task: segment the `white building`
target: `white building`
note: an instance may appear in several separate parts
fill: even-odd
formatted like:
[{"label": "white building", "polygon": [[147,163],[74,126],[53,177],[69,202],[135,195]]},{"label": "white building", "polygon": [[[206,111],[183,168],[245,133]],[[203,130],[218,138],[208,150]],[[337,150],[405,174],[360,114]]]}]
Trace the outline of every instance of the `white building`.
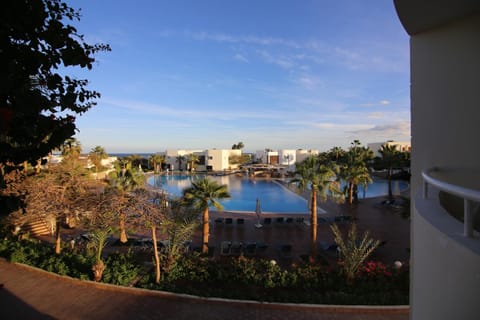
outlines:
[{"label": "white building", "polygon": [[297,149],[296,152],[296,162],[301,162],[305,160],[307,158],[311,156],[315,156],[319,154],[319,151],[314,149]]},{"label": "white building", "polygon": [[255,161],[259,163],[266,164],[276,165],[279,164],[279,155],[278,151],[275,151],[267,149],[265,150],[257,150],[255,154]]},{"label": "white building", "polygon": [[[197,156],[199,161],[195,166],[197,171],[219,171],[234,169],[238,166],[236,165],[232,165],[229,160],[231,156],[241,156],[243,152],[239,149],[219,149],[197,150],[185,150],[167,150],[165,151],[167,167],[171,170],[185,170],[189,169],[188,157],[191,153]],[[179,157],[183,157],[180,162]]]},{"label": "white building", "polygon": [[374,152],[375,157],[380,157],[381,155],[379,151],[381,150],[382,146],[386,145],[390,147],[391,146],[395,147],[396,150],[402,152],[410,152],[411,150],[411,142],[405,142],[395,141],[389,140],[391,141],[382,142],[368,143],[367,146],[368,147]]},{"label": "white building", "polygon": [[[394,0],[398,15],[405,29],[410,36],[411,72],[412,165],[411,190],[412,231],[411,270],[411,319],[417,320],[430,319],[480,319],[480,234],[471,227],[475,221],[479,225],[478,205],[480,201],[480,148],[478,148],[480,109],[480,1],[474,0],[422,0]],[[462,219],[455,219],[451,213],[457,213]]]}]

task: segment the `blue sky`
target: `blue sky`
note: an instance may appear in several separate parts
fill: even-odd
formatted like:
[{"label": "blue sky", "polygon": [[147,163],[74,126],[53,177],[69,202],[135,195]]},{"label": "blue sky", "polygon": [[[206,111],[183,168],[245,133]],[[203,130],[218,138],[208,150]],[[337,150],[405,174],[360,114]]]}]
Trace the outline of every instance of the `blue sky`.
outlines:
[{"label": "blue sky", "polygon": [[115,1],[74,0],[67,2],[73,7],[82,9],[82,20],[75,24],[88,43],[104,42],[111,45],[112,52],[99,54],[93,71],[75,71],[76,76],[90,79],[90,88],[102,93],[98,105],[77,119],[78,137],[86,153],[97,144],[105,147],[108,152],[155,152],[173,149],[229,148],[241,140],[247,152],[264,149],[296,148],[327,150],[334,146],[348,147],[351,141],[358,139],[363,143],[397,140],[406,141],[410,140],[409,57],[408,36],[399,22],[392,1],[381,0],[253,1],[195,1]]}]

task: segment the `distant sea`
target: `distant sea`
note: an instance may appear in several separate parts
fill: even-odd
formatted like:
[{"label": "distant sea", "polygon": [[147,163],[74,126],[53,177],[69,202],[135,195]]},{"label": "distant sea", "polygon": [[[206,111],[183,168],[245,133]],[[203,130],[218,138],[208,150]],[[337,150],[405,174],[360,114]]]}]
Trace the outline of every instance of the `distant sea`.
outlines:
[{"label": "distant sea", "polygon": [[150,155],[154,154],[153,152],[151,153],[109,153],[109,156],[114,157],[121,158],[133,155],[137,155],[144,158],[148,158]]}]

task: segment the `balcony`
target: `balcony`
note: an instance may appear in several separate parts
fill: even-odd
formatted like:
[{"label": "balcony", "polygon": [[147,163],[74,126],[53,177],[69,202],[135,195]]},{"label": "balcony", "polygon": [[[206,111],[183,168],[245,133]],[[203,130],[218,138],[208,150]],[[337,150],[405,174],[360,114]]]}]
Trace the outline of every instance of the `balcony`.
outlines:
[{"label": "balcony", "polygon": [[[423,193],[422,197],[417,197],[415,202],[417,211],[424,216],[429,216],[433,214],[432,219],[428,219],[433,225],[465,244],[471,242],[466,239],[475,240],[479,240],[480,219],[477,218],[480,207],[480,169],[438,168],[431,168],[422,172],[423,184]],[[478,242],[475,247],[479,246]]]}]

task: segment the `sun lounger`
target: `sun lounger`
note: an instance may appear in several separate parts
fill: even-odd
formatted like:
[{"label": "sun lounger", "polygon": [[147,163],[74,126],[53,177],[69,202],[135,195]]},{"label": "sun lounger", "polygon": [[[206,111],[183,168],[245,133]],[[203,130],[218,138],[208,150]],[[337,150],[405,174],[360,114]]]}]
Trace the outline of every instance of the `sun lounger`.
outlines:
[{"label": "sun lounger", "polygon": [[243,226],[244,222],[244,219],[242,218],[237,218],[237,224],[242,224]]},{"label": "sun lounger", "polygon": [[276,219],[276,223],[283,224],[284,222],[284,217],[277,217]]},{"label": "sun lounger", "polygon": [[272,221],[271,218],[264,218],[263,223],[264,225],[268,225],[271,224]]},{"label": "sun lounger", "polygon": [[257,245],[254,241],[253,243],[248,243],[245,245],[244,252],[246,256],[254,256],[256,253],[257,249]]},{"label": "sun lounger", "polygon": [[302,217],[298,218],[297,217],[295,221],[298,223],[304,223],[305,219]]},{"label": "sun lounger", "polygon": [[231,246],[231,255],[237,256],[241,255],[243,246],[241,242],[233,242]]},{"label": "sun lounger", "polygon": [[222,255],[230,255],[231,253],[231,242],[229,241],[223,241],[221,242],[220,253]]},{"label": "sun lounger", "polygon": [[286,218],[285,222],[287,223],[291,223],[289,224],[293,223],[293,218],[289,217],[287,218]]},{"label": "sun lounger", "polygon": [[291,258],[292,256],[292,246],[289,244],[282,244],[280,248],[280,256],[283,258]]},{"label": "sun lounger", "polygon": [[225,220],[225,224],[228,225],[232,225],[233,223],[233,219],[231,218],[226,218]]}]

